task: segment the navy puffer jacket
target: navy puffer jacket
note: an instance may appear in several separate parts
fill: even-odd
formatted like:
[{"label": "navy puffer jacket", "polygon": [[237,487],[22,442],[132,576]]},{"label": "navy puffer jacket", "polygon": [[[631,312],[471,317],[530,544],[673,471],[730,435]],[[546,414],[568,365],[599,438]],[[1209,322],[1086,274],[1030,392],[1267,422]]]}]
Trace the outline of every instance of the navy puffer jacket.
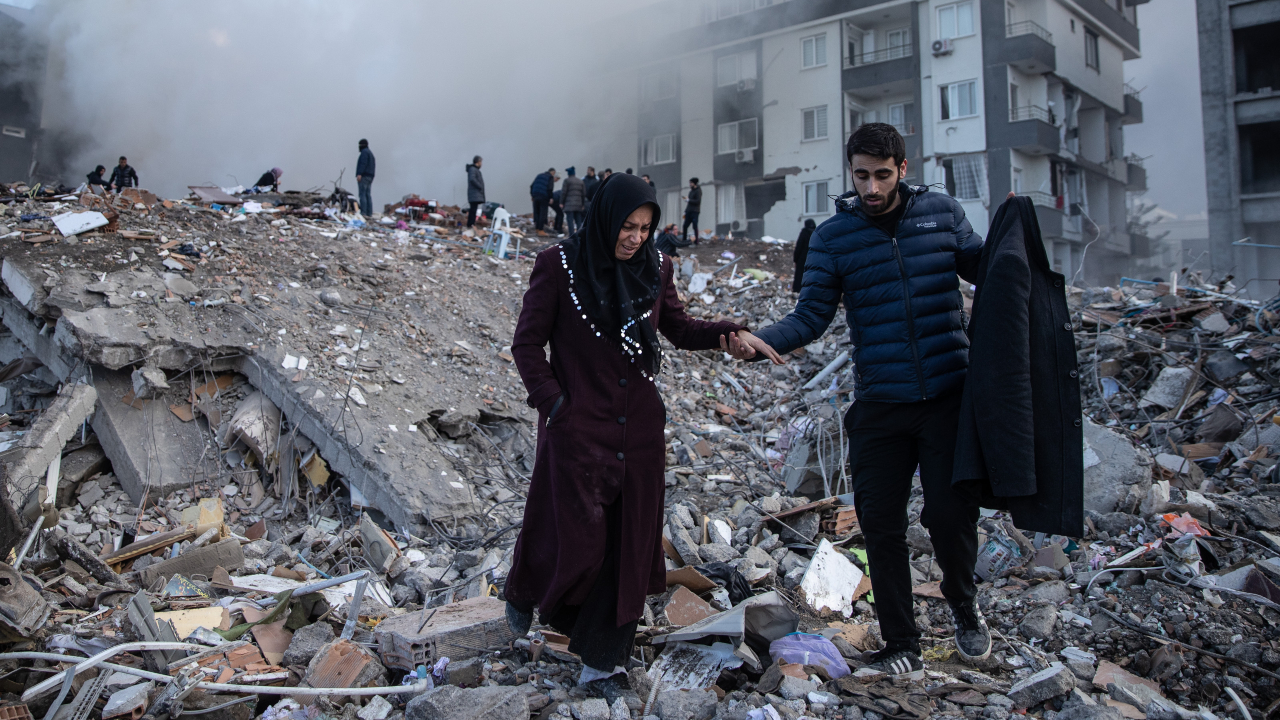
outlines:
[{"label": "navy puffer jacket", "polygon": [[883,402],[913,402],[936,397],[962,387],[968,363],[968,340],[965,333],[957,274],[969,281],[975,279],[983,240],[973,230],[958,202],[946,195],[900,182],[899,191],[907,205],[895,235],[891,236],[868,220],[855,193],[846,193],[837,203],[837,213],[813,232],[804,268],[803,283],[796,309],[781,321],[755,333],[781,354],[814,342],[828,329],[843,294],[855,355],[858,399]]}]

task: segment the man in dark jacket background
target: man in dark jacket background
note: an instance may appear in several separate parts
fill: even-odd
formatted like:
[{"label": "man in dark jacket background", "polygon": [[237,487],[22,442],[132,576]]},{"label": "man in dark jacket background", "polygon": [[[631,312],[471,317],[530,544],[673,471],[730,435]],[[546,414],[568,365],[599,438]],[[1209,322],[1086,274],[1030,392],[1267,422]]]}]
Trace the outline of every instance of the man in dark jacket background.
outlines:
[{"label": "man in dark jacket background", "polygon": [[535,229],[539,232],[544,230],[547,220],[548,207],[553,195],[555,180],[555,171],[553,167],[549,170],[536,176],[530,187],[530,193],[533,206],[533,212]]},{"label": "man in dark jacket background", "polygon": [[565,169],[567,175],[562,184],[561,193],[561,203],[567,223],[567,234],[571,236],[581,227],[585,216],[586,198],[585,181],[576,176],[576,168],[571,166]]},{"label": "man in dark jacket background", "polygon": [[803,279],[804,267],[812,234],[816,227],[815,221],[811,218],[805,220],[804,225],[798,237],[793,254],[793,259],[796,267],[792,291],[798,293],[803,285]]},{"label": "man in dark jacket background", "polygon": [[136,171],[129,165],[126,157],[121,156],[118,161],[118,165],[113,169],[113,173],[108,183],[111,188],[118,192],[125,188],[139,187],[139,180]]},{"label": "man in dark jacket background", "polygon": [[583,179],[586,202],[588,203],[593,200],[597,189],[601,181],[597,176],[594,167],[588,166],[586,175]]},{"label": "man in dark jacket background", "polygon": [[467,180],[467,198],[469,205],[467,220],[467,227],[474,227],[478,207],[485,202],[485,190],[483,176],[481,172],[482,156],[475,155],[471,164],[466,166]]},{"label": "man in dark jacket background", "polygon": [[87,175],[87,182],[90,187],[95,185],[103,187],[105,189],[109,188],[109,183],[103,176],[106,167],[102,165],[95,166],[95,170]]},{"label": "man in dark jacket background", "polygon": [[373,153],[369,149],[367,139],[361,139],[358,144],[360,150],[356,170],[356,177],[358,188],[361,213],[366,217],[370,217],[373,212],[373,206],[371,198],[371,185],[375,175],[376,163]]},{"label": "man in dark jacket background", "polygon": [[698,219],[700,212],[702,193],[699,183],[699,178],[690,178],[690,189],[684,214],[684,222],[681,236],[683,240],[687,240],[689,227],[692,225],[694,232],[694,241],[696,245],[698,238]]},{"label": "man in dark jacket background", "polygon": [[920,521],[928,530],[943,577],[941,590],[953,610],[957,648],[965,659],[980,660],[990,655],[991,635],[975,603],[978,505],[952,488],[952,481],[960,403],[968,361],[968,341],[962,321],[963,302],[956,275],[975,280],[982,244],[955,199],[902,181],[907,169],[904,140],[892,125],[869,122],[852,134],[845,149],[856,189],[837,201],[837,213],[812,233],[797,307],[790,315],[747,340],[751,349],[734,355],[743,358],[789,352],[819,339],[836,314],[842,295],[855,351],[857,398],[846,418],[856,511],[866,542],[877,613],[885,649],[875,654],[873,664],[893,676],[916,679],[924,675],[914,611],[906,531],[913,476],[918,465],[925,502]]}]

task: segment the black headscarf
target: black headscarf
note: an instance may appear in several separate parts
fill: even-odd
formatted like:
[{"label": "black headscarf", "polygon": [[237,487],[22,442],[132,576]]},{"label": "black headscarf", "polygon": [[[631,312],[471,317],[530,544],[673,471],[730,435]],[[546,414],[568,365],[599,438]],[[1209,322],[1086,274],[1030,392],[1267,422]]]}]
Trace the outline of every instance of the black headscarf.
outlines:
[{"label": "black headscarf", "polygon": [[[661,257],[653,241],[654,229],[659,226],[660,210],[654,189],[638,177],[619,173],[610,176],[600,183],[581,230],[561,244],[567,259],[575,302],[600,335],[619,345],[623,353],[631,357],[649,375],[657,375],[661,366],[661,350],[656,334],[648,318],[661,291]],[[634,256],[626,261],[616,260],[615,253],[618,237],[624,223],[631,213],[646,203],[653,208],[653,218],[648,236]]]}]

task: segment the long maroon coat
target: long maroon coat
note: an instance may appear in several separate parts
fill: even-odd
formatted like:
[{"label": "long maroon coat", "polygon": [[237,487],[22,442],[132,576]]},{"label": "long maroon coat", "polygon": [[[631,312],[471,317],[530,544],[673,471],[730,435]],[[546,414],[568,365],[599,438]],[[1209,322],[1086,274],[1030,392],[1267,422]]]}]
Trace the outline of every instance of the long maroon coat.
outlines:
[{"label": "long maroon coat", "polygon": [[[546,618],[563,606],[582,605],[603,562],[606,532],[605,508],[622,498],[617,625],[641,618],[645,596],[666,590],[661,541],[665,483],[665,407],[653,382],[612,342],[597,336],[570,297],[570,279],[559,244],[542,251],[536,259],[511,349],[528,394],[528,404],[540,410],[537,452],[524,518],[505,592],[508,601],[537,606]],[[719,348],[719,336],[744,329],[740,324],[694,320],[685,313],[674,286],[672,261],[663,255],[661,271],[663,291],[648,320],[679,349],[692,350]],[[545,418],[562,391],[566,398],[550,424]],[[551,345],[549,363],[543,347]]]}]

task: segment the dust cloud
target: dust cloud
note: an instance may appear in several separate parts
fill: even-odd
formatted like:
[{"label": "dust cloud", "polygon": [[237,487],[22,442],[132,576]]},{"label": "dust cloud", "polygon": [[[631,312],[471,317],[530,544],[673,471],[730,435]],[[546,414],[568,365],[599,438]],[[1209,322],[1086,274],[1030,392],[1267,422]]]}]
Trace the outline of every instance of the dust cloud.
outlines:
[{"label": "dust cloud", "polygon": [[489,200],[503,202],[517,212],[529,211],[528,186],[535,174],[549,168],[635,165],[635,143],[617,140],[634,136],[634,75],[624,69],[644,59],[646,39],[626,30],[637,4],[598,0],[420,2],[409,0],[258,2],[245,0],[193,3],[152,0],[69,1],[37,4],[31,25],[44,35],[51,49],[44,113],[45,138],[68,146],[53,154],[67,159],[56,170],[71,184],[99,163],[110,167],[125,154],[146,187],[168,197],[185,195],[188,184],[247,185],[273,166],[282,167],[284,189],[332,189],[335,180],[354,193],[358,139],[367,138],[378,162],[373,190],[375,209],[410,192],[449,203],[465,202],[465,163],[482,154]]}]

